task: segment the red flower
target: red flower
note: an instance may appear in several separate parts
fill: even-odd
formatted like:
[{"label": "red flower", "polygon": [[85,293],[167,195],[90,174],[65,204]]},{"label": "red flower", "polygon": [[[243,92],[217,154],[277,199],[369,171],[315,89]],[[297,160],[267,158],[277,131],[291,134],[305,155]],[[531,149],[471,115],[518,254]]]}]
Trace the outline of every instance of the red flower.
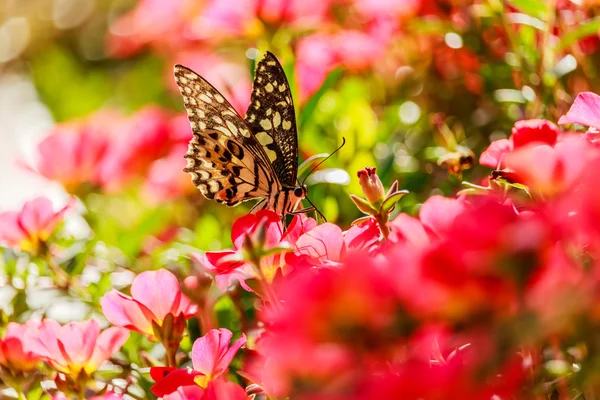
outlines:
[{"label": "red flower", "polygon": [[[151,368],[151,374],[156,383],[152,388],[153,393],[158,396],[165,396],[177,391],[180,387],[199,387],[208,390],[210,382],[217,380],[227,372],[229,365],[237,352],[246,343],[246,337],[243,333],[237,341],[230,345],[232,334],[229,330],[223,328],[218,330],[214,329],[210,331],[204,336],[196,340],[192,348],[191,356],[193,369],[179,369],[160,367]],[[199,392],[194,388],[192,392]]]},{"label": "red flower", "polygon": [[536,194],[541,194],[549,196],[564,192],[578,182],[578,179],[586,167],[596,149],[586,138],[573,136],[564,138],[553,146],[542,144],[533,144],[517,149],[506,156],[506,166],[512,171],[512,175]]},{"label": "red flower", "polygon": [[352,371],[363,370],[370,354],[386,354],[394,342],[392,338],[401,335],[402,324],[392,280],[368,256],[358,253],[349,258],[344,265],[337,268],[306,269],[281,282],[276,288],[281,307],[266,308],[260,317],[267,327],[266,335],[258,341],[258,350],[263,358],[256,359],[250,367],[250,373],[256,374],[269,394],[276,396],[286,396],[293,393],[300,394],[303,388],[351,387],[353,378],[358,376]]},{"label": "red flower", "polygon": [[487,166],[496,169],[502,169],[506,168],[506,155],[518,148],[533,144],[546,144],[552,146],[556,143],[560,132],[558,127],[553,123],[546,120],[533,119],[531,120],[524,120],[516,122],[512,130],[512,136],[508,139],[501,139],[493,142],[482,154],[479,160],[481,165]]},{"label": "red flower", "polygon": [[20,211],[11,211],[0,213],[0,242],[4,242],[11,247],[17,248],[23,251],[29,251],[35,254],[40,250],[40,246],[46,242],[62,218],[64,213],[72,206],[71,202],[58,211],[53,211],[52,202],[44,197],[39,197],[25,203]]},{"label": "red flower", "polygon": [[[197,308],[181,291],[177,278],[169,271],[163,269],[155,271],[147,271],[140,274],[135,278],[131,286],[132,297],[123,294],[113,289],[102,298],[102,310],[107,319],[115,325],[145,334],[152,340],[162,341],[167,339],[180,340],[185,328],[185,320],[195,315]],[[168,327],[172,332],[157,332],[155,327],[164,328],[166,318],[172,319]],[[160,333],[161,338],[155,337]]]},{"label": "red flower", "polygon": [[28,321],[22,325],[12,322],[7,325],[6,331],[3,339],[0,339],[0,365],[14,372],[28,372],[34,370],[40,362],[42,358],[35,353],[26,349],[24,341],[27,331],[38,327],[39,323],[35,321]]},{"label": "red flower", "polygon": [[[244,242],[249,235],[253,235],[260,223],[265,223],[265,230],[266,248],[272,248],[279,245],[283,242],[293,244],[302,233],[316,225],[315,221],[302,215],[295,216],[284,235],[280,217],[272,211],[261,210],[255,214],[249,214],[240,218],[233,223],[231,236],[233,244],[235,250],[230,250],[207,252],[203,255],[195,254],[191,256],[206,268],[214,273],[217,286],[224,292],[237,281],[247,290],[252,291],[245,283],[246,279],[254,278],[256,273],[246,261],[232,261],[231,258],[242,253]],[[261,267],[266,278],[272,280],[280,268],[285,268],[285,253],[280,253],[265,257],[261,261]]]},{"label": "red flower", "polygon": [[535,214],[518,214],[511,204],[502,204],[492,197],[475,198],[473,204],[467,207],[457,216],[445,235],[431,245],[425,252],[422,262],[422,273],[424,277],[441,285],[441,289],[447,293],[447,302],[438,311],[450,319],[476,314],[482,310],[494,310],[501,313],[509,313],[518,295],[525,287],[533,282],[545,265],[546,252],[550,243],[550,226]]}]

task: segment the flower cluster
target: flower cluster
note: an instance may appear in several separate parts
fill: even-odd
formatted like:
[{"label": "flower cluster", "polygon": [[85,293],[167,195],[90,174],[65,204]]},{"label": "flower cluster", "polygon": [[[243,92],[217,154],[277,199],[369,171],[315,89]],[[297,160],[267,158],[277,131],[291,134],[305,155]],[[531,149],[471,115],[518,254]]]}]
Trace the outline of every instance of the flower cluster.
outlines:
[{"label": "flower cluster", "polygon": [[[595,166],[600,167],[600,96],[590,91],[597,90],[600,4],[597,0],[230,0],[95,1],[52,1],[52,7],[6,7],[0,60],[10,76],[0,81],[0,98],[8,92],[29,123],[31,104],[11,90],[32,92],[10,73],[27,75],[55,123],[18,165],[43,178],[68,199],[61,207],[40,196],[0,215],[0,398],[43,400],[101,400],[424,399],[591,399],[600,396],[600,357],[597,348],[600,325],[600,194]],[[260,168],[255,148],[230,125],[214,131],[203,129],[207,118],[222,122],[218,114],[190,109],[186,116],[173,74],[173,64],[186,65],[217,89],[239,115],[251,117],[252,70],[266,50],[278,57],[288,85],[272,84],[276,95],[282,92],[295,122],[284,138],[294,149],[294,180],[306,190],[302,206],[289,216],[245,206],[228,208],[204,198],[184,171],[192,128],[225,146],[238,139],[244,154],[232,162]],[[282,157],[277,126],[261,119],[260,127],[275,129],[273,140],[253,131],[271,159]],[[241,186],[249,200],[263,192],[248,189],[264,182],[277,183],[269,168]],[[212,190],[249,176],[232,168],[226,181],[204,176]],[[252,103],[266,117],[277,114],[266,104]],[[4,185],[0,200],[11,203],[13,187]],[[216,147],[204,156],[215,161]]]}]

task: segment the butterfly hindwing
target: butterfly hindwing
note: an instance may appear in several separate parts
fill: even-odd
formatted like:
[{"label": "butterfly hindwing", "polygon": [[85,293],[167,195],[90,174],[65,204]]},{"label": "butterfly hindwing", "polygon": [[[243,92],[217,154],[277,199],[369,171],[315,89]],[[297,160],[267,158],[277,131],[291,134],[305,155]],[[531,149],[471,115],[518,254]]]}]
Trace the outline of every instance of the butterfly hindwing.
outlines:
[{"label": "butterfly hindwing", "polygon": [[219,92],[200,76],[183,66],[175,65],[175,79],[184,99],[184,103],[193,132],[193,138],[190,142],[188,150],[184,157],[189,161],[184,171],[191,173],[193,182],[205,197],[232,206],[236,205],[243,201],[267,197],[274,190],[281,188],[268,156],[250,129],[236,111]]},{"label": "butterfly hindwing", "polygon": [[279,62],[272,53],[267,52],[263,59],[257,65],[254,81],[251,102],[245,117],[245,122],[263,147],[281,184],[285,187],[295,187],[298,169],[298,148],[296,124],[294,106],[291,91],[283,69]]}]

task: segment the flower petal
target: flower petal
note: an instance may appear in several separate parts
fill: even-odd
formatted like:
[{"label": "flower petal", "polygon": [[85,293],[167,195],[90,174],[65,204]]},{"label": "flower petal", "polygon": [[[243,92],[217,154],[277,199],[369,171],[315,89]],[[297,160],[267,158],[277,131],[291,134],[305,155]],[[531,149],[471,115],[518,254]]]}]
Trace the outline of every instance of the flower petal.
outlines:
[{"label": "flower petal", "polygon": [[175,276],[170,271],[163,269],[155,271],[146,271],[140,274],[135,278],[131,288],[131,294],[134,299],[148,308],[160,323],[171,312],[174,303],[179,304],[181,295],[182,295],[179,282]]},{"label": "flower petal", "polygon": [[125,327],[125,328],[150,335],[153,335],[152,320],[156,318],[147,307],[128,296],[124,295],[116,290],[112,290],[104,296],[101,302],[103,312],[108,321],[117,326]]},{"label": "flower petal", "polygon": [[94,350],[92,356],[86,364],[85,369],[88,374],[90,374],[97,370],[103,362],[107,360],[117,351],[122,347],[129,337],[129,332],[123,328],[117,327],[111,327],[101,332],[96,341]]},{"label": "flower petal", "polygon": [[600,129],[600,96],[591,92],[585,92],[578,94],[573,104],[567,113],[567,114],[561,117],[558,122],[560,124],[570,124],[575,123],[590,127]]}]

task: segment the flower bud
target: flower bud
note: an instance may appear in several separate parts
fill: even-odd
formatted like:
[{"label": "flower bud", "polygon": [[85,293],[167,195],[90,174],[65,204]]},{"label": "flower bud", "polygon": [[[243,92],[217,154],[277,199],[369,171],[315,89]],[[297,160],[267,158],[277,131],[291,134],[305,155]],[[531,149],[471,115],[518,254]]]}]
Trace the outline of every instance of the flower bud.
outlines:
[{"label": "flower bud", "polygon": [[385,195],[385,193],[383,185],[376,173],[376,167],[367,167],[364,169],[358,171],[358,177],[364,194],[367,199],[370,203],[374,205],[382,201]]}]

